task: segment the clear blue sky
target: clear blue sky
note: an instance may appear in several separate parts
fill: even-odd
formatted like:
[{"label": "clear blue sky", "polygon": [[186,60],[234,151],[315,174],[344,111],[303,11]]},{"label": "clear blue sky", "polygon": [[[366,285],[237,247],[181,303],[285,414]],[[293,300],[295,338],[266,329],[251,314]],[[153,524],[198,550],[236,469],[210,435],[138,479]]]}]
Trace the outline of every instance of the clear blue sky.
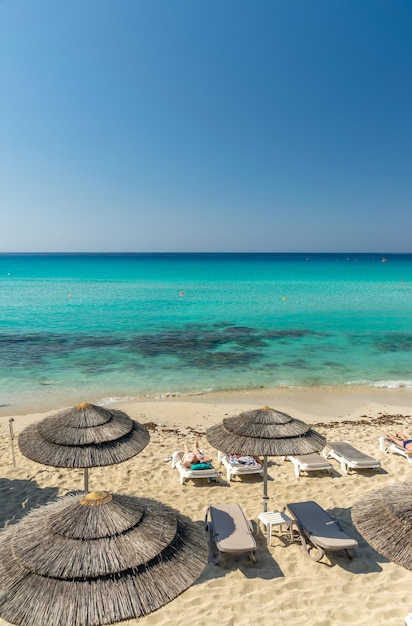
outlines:
[{"label": "clear blue sky", "polygon": [[0,0],[0,252],[22,251],[412,251],[412,1],[401,0]]}]

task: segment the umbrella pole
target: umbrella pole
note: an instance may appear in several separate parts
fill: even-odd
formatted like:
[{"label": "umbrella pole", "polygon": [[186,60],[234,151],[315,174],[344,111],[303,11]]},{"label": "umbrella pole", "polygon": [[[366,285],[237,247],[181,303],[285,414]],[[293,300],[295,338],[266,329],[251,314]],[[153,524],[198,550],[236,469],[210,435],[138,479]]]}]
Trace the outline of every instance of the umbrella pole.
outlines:
[{"label": "umbrella pole", "polygon": [[269,499],[267,493],[267,476],[268,478],[267,469],[267,457],[265,454],[264,459],[264,465],[263,486],[263,496],[262,500],[263,506],[263,512],[267,512],[268,501]]},{"label": "umbrella pole", "polygon": [[88,492],[88,468],[84,468],[84,490],[87,495]]}]

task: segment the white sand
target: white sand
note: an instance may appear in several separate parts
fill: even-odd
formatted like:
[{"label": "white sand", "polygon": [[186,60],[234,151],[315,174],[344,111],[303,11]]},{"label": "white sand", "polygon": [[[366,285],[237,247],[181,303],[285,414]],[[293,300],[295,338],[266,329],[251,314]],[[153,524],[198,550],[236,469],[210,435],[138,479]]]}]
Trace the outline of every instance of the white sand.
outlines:
[{"label": "white sand", "polygon": [[[202,446],[217,460],[217,452],[209,446],[204,435],[206,429],[223,418],[266,404],[310,423],[329,440],[346,439],[363,451],[381,460],[383,465],[381,473],[371,470],[345,475],[334,460],[334,476],[321,472],[296,479],[291,463],[277,458],[270,459],[268,488],[271,510],[280,510],[287,501],[313,500],[338,517],[346,531],[360,542],[353,560],[333,555],[319,563],[309,561],[298,542],[291,544],[284,538],[274,537],[269,548],[263,535],[257,533],[258,563],[254,564],[244,556],[225,558],[219,566],[208,564],[198,581],[175,600],[147,617],[122,623],[131,626],[164,626],[184,620],[190,623],[207,622],[224,626],[246,626],[255,621],[261,626],[281,625],[332,626],[344,624],[402,626],[406,614],[412,610],[412,572],[387,561],[366,544],[351,523],[350,510],[354,502],[367,492],[395,481],[412,479],[412,467],[399,455],[386,455],[378,449],[378,437],[388,431],[403,430],[412,435],[412,390],[349,389],[341,390],[269,390],[123,403],[117,406],[142,423],[154,422],[150,443],[140,455],[118,466],[89,470],[90,490],[103,490],[155,498],[178,509],[201,525],[209,503],[235,502],[240,504],[249,518],[255,521],[261,509],[262,481],[259,477],[237,479],[228,484],[224,473],[220,485],[196,480],[181,487],[178,474],[165,459],[186,440],[190,443],[196,437]],[[15,444],[16,467],[13,466],[8,432],[9,418],[3,416],[0,420],[0,493],[1,503],[0,528],[18,520],[33,507],[70,491],[83,488],[83,471],[44,467],[23,457]],[[29,423],[47,414],[14,416],[13,426],[16,434]],[[8,624],[0,618],[0,626]]]}]

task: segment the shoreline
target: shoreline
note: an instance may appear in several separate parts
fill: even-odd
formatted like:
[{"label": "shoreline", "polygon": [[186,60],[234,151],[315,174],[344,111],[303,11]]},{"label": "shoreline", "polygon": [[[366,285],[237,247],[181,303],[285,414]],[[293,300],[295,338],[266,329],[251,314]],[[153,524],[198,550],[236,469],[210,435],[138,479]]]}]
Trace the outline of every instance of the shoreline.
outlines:
[{"label": "shoreline", "polygon": [[[113,398],[109,401],[81,400],[122,410],[139,422],[147,421],[175,426],[189,426],[196,421],[205,428],[223,418],[266,405],[289,414],[310,424],[339,422],[344,420],[358,421],[366,417],[375,417],[380,414],[401,414],[408,418],[412,413],[412,388],[370,388],[349,386],[332,388],[321,387],[301,388],[280,388],[231,391],[186,395],[166,395],[162,397],[120,398]],[[4,406],[0,415],[0,426],[7,424],[8,420],[13,419],[15,428],[19,430],[32,422],[54,414],[71,405],[67,405],[45,411],[14,413]]]}]

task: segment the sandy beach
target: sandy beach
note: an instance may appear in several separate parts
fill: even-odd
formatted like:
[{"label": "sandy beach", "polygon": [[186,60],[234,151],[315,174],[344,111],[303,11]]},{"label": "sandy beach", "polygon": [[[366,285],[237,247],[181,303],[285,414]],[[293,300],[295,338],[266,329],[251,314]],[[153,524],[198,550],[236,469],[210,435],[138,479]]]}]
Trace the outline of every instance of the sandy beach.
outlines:
[{"label": "sandy beach", "polygon": [[[227,626],[248,626],[255,618],[261,626],[286,623],[291,625],[330,626],[345,624],[400,626],[412,606],[409,592],[412,582],[412,572],[386,560],[367,544],[352,525],[350,511],[353,504],[368,491],[411,478],[412,468],[403,457],[379,452],[378,437],[389,431],[402,430],[412,435],[412,389],[343,388],[335,390],[322,389],[262,390],[133,401],[114,405],[150,429],[150,444],[137,457],[116,466],[89,470],[89,488],[153,498],[172,506],[202,526],[208,505],[214,503],[231,502],[240,504],[256,529],[258,563],[254,564],[244,556],[225,558],[220,565],[208,564],[196,583],[172,602],[147,617],[121,623],[125,625],[165,625],[183,620],[191,622],[210,621]],[[227,482],[223,467],[217,465],[217,451],[210,447],[205,436],[206,429],[226,417],[264,405],[268,405],[310,423],[329,440],[344,439],[382,462],[381,471],[367,470],[345,475],[335,460],[333,474],[319,472],[296,478],[291,463],[276,457],[269,459],[269,510],[281,510],[285,503],[313,499],[338,518],[346,532],[359,541],[353,560],[332,554],[317,564],[308,559],[298,541],[290,542],[287,535],[272,537],[272,545],[268,547],[265,536],[257,530],[257,516],[261,510],[262,480],[258,475]],[[33,508],[72,491],[83,489],[83,472],[78,470],[55,469],[37,464],[22,456],[15,441],[15,467],[9,437],[9,421],[11,417],[15,436],[29,423],[56,412],[52,411],[46,414],[11,415],[0,418],[0,464],[1,528],[16,522]],[[181,487],[177,470],[171,468],[170,458],[174,450],[181,449],[184,441],[191,443],[196,438],[222,472],[220,482],[192,481]],[[0,618],[1,626],[9,623]]]}]

